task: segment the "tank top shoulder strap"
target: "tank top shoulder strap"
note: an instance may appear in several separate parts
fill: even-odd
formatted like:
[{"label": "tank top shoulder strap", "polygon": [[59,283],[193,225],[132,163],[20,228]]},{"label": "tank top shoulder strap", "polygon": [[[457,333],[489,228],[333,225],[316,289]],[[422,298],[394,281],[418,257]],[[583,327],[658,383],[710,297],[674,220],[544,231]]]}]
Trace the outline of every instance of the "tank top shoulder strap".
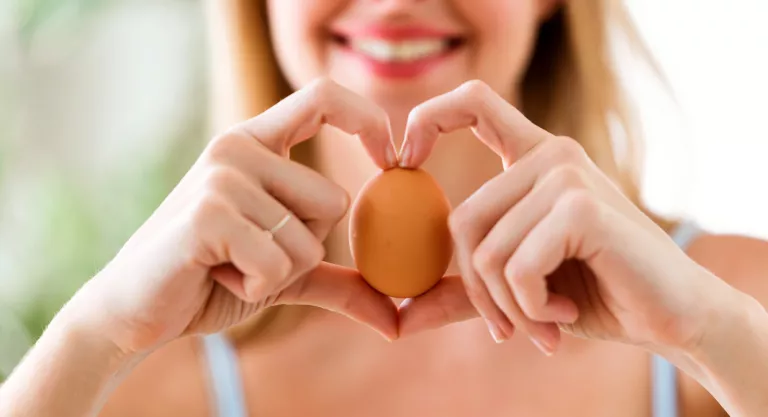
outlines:
[{"label": "tank top shoulder strap", "polygon": [[677,380],[678,380],[676,367],[660,356],[654,355],[652,359],[652,403],[653,417],[678,417]]},{"label": "tank top shoulder strap", "polygon": [[213,406],[212,415],[219,417],[247,417],[245,399],[242,387],[242,382],[235,350],[231,343],[220,333],[204,336],[203,343]]},{"label": "tank top shoulder strap", "polygon": [[671,231],[670,236],[681,249],[687,250],[691,243],[692,243],[700,236],[705,232],[699,225],[692,221],[687,220],[681,222]]}]

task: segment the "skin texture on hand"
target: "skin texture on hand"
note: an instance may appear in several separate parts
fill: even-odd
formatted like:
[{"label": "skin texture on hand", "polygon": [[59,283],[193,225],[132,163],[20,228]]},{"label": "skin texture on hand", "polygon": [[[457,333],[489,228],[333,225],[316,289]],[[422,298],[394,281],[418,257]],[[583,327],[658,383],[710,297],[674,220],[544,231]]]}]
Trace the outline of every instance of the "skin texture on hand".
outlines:
[{"label": "skin texture on hand", "polygon": [[[515,329],[524,331],[546,354],[552,354],[558,346],[561,329],[580,336],[644,345],[684,344],[699,331],[695,327],[678,334],[679,327],[668,324],[696,311],[698,297],[688,289],[702,287],[707,280],[701,280],[702,270],[679,249],[666,233],[634,206],[590,160],[576,140],[552,135],[532,124],[518,111],[481,82],[470,82],[451,92],[428,101],[414,109],[408,124],[408,132],[402,151],[403,164],[413,167],[425,160],[441,132],[470,127],[480,140],[500,155],[506,170],[487,183],[452,213],[450,222],[465,289],[472,304],[489,323],[490,330],[499,341],[508,338]],[[407,329],[408,320],[402,319],[403,334],[419,328]],[[423,301],[415,300],[408,307],[416,310]],[[671,274],[679,278],[673,281],[665,278]]]},{"label": "skin texture on hand", "polygon": [[[105,269],[94,280],[99,289],[103,320],[121,326],[103,326],[114,331],[111,338],[126,351],[139,352],[156,347],[181,335],[216,332],[238,323],[272,305],[283,303],[309,304],[334,310],[370,325],[387,338],[396,338],[396,310],[392,302],[366,286],[359,274],[321,263],[324,256],[323,239],[348,210],[349,198],[343,189],[308,168],[288,159],[288,152],[292,146],[311,137],[326,123],[358,136],[374,160],[384,169],[396,163],[385,113],[373,104],[329,81],[321,80],[287,98],[264,113],[235,127],[215,138],[176,188]],[[273,235],[267,231],[285,219],[287,223]],[[340,297],[354,297],[354,302]]]},{"label": "skin texture on hand", "polygon": [[[561,330],[582,337],[640,345],[666,356],[704,385],[733,416],[758,416],[763,411],[767,370],[751,364],[768,364],[768,315],[763,308],[688,258],[659,227],[634,206],[590,160],[574,140],[549,134],[534,125],[480,82],[472,82],[414,109],[401,155],[406,168],[423,162],[440,133],[470,126],[481,140],[501,156],[506,169],[455,210],[450,221],[462,275],[446,278],[424,295],[405,302],[398,311],[389,298],[373,291],[356,271],[322,262],[321,241],[346,210],[349,198],[333,184],[284,158],[291,145],[312,135],[326,121],[364,138],[373,157],[384,167],[392,166],[385,120],[334,84],[321,82],[289,98],[266,113],[218,137],[176,189],[103,272],[87,284],[53,322],[41,340],[3,388],[1,399],[15,412],[33,415],[81,415],[97,410],[110,389],[144,355],[178,336],[219,331],[275,304],[309,304],[344,314],[368,325],[390,339],[481,315],[499,342],[521,330],[546,354],[555,353]],[[266,232],[289,212],[291,216],[285,227],[273,235]],[[353,119],[349,105],[362,113]]]}]

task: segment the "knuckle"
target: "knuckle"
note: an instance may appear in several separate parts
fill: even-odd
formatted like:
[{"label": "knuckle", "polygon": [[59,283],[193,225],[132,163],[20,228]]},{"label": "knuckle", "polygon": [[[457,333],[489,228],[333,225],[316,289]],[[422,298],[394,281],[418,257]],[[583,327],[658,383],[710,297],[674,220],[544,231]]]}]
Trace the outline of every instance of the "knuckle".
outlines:
[{"label": "knuckle", "polygon": [[586,185],[586,179],[582,170],[577,166],[570,164],[566,164],[557,167],[551,171],[545,180],[545,182],[556,188],[558,190],[563,191],[576,188],[584,188]]},{"label": "knuckle", "polygon": [[601,206],[598,200],[593,194],[583,190],[573,190],[564,194],[559,201],[560,209],[565,211],[567,220],[571,223],[577,224],[580,223],[592,223],[599,218]]},{"label": "knuckle", "polygon": [[415,125],[421,125],[425,123],[429,118],[429,112],[430,102],[426,102],[418,105],[412,109],[408,116],[408,124]]},{"label": "knuckle", "polygon": [[203,189],[220,192],[230,189],[239,179],[237,172],[233,169],[225,166],[218,165],[218,166],[211,167],[205,175],[203,182]]},{"label": "knuckle", "polygon": [[504,278],[512,288],[516,288],[522,285],[527,275],[530,268],[526,260],[514,256],[504,267]]},{"label": "knuckle", "polygon": [[481,246],[472,256],[472,263],[474,268],[481,276],[485,277],[493,274],[494,272],[499,270],[503,261],[500,253],[491,249],[486,249]]},{"label": "knuckle", "polygon": [[490,86],[489,86],[484,82],[476,79],[464,82],[459,88],[460,93],[467,98],[471,100],[481,99],[489,96],[494,93]]},{"label": "knuckle", "polygon": [[209,159],[217,162],[228,163],[236,155],[240,152],[244,142],[242,137],[234,131],[229,131],[215,137],[210,143],[207,149],[206,153]]},{"label": "knuckle", "polygon": [[190,222],[193,230],[201,231],[207,229],[211,222],[218,218],[228,210],[226,200],[217,192],[209,190],[205,191],[192,210]]},{"label": "knuckle", "polygon": [[457,239],[468,234],[472,230],[473,224],[472,212],[465,205],[461,205],[450,214],[448,221],[449,229],[454,238]]},{"label": "knuckle", "polygon": [[312,98],[313,99],[318,102],[324,102],[335,95],[338,91],[340,87],[336,82],[327,77],[321,77],[314,80],[312,83],[307,86],[307,90]]},{"label": "knuckle", "polygon": [[522,284],[529,268],[525,261],[523,260],[513,258],[514,260],[507,263],[504,268],[504,277],[511,287],[516,288]]},{"label": "knuckle", "polygon": [[589,159],[584,149],[576,140],[566,137],[554,137],[552,141],[551,151],[554,153],[553,158],[555,163],[562,164],[572,164],[580,166],[586,162]]}]

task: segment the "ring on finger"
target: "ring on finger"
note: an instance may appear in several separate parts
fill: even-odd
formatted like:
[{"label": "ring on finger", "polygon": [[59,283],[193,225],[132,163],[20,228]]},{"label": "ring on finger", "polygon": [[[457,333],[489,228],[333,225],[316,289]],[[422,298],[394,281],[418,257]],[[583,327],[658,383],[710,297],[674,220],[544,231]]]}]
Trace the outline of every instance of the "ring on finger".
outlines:
[{"label": "ring on finger", "polygon": [[289,212],[273,227],[266,232],[269,234],[269,239],[273,239],[275,234],[287,224],[290,220],[292,216]]}]

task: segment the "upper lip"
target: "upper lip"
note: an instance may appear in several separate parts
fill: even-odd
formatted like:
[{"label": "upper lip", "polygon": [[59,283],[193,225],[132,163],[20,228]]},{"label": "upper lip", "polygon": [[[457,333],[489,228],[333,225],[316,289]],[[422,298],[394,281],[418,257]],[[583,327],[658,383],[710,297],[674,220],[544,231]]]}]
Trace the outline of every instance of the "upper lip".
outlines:
[{"label": "upper lip", "polygon": [[436,38],[447,39],[458,39],[462,38],[462,34],[455,31],[424,26],[401,26],[379,25],[363,25],[347,28],[335,28],[331,30],[332,34],[343,39],[347,40],[351,38],[372,38],[391,41],[421,39],[432,39]]}]

